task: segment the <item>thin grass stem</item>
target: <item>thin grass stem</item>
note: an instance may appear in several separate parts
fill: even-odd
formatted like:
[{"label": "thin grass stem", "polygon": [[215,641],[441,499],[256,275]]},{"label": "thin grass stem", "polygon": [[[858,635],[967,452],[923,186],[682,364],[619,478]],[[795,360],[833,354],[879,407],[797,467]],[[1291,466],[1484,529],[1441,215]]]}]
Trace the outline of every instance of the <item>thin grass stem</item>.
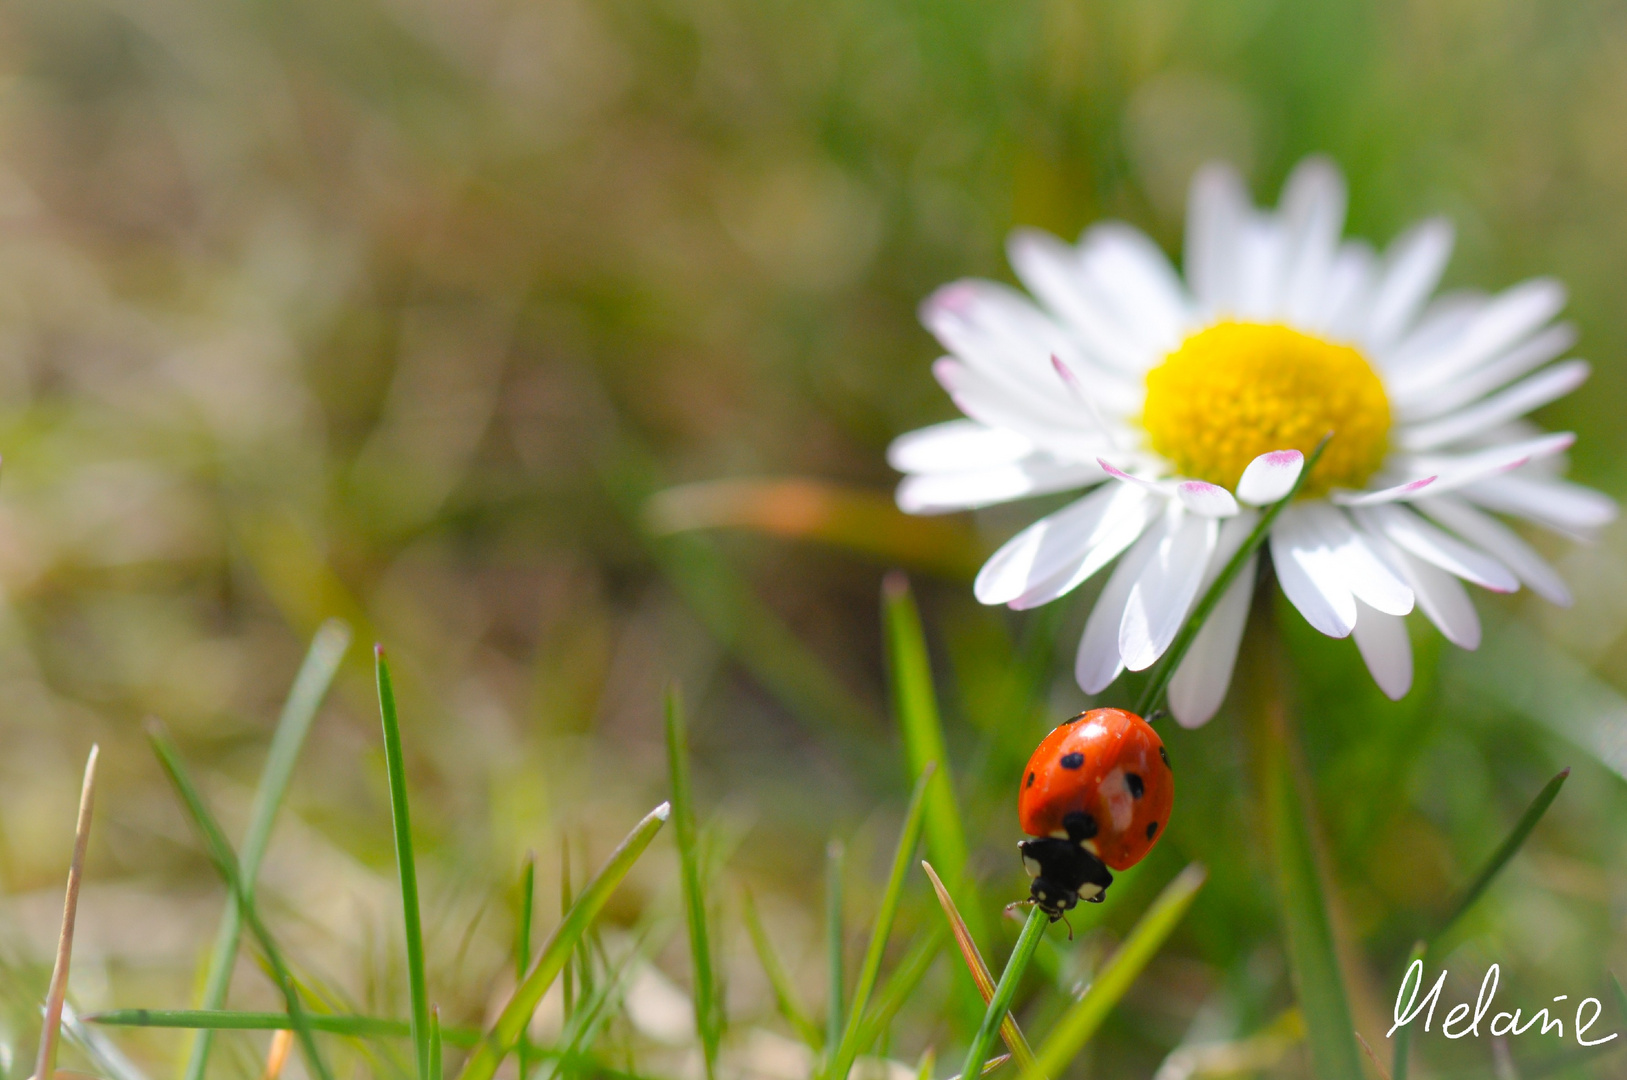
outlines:
[{"label": "thin grass stem", "polygon": [[1050,923],[1050,916],[1036,905],[1030,908],[1027,920],[991,998],[980,1026],[968,1050],[961,1077],[977,1077],[981,1075],[1004,1019],[1009,1012],[1022,978]]},{"label": "thin grass stem", "polygon": [[675,837],[680,857],[681,882],[686,911],[694,984],[693,991],[696,1031],[702,1046],[704,1068],[708,1080],[715,1080],[722,1019],[707,923],[707,903],[698,847],[696,822],[689,766],[687,728],[679,688],[675,685],[668,688],[665,703],[665,732]]},{"label": "thin grass stem", "polygon": [[839,1045],[844,1027],[845,983],[844,960],[845,931],[843,910],[845,847],[841,841],[832,839],[827,846],[826,882],[827,1011],[824,1047],[827,1063],[833,1059]]},{"label": "thin grass stem", "polygon": [[857,1038],[863,1026],[864,1014],[878,978],[885,949],[902,895],[904,881],[921,835],[926,796],[936,765],[929,762],[916,782],[904,820],[889,877],[876,916],[871,935],[848,1008],[846,1022],[828,1073],[830,1080],[841,1080],[846,1077],[854,1060],[862,1051],[857,1044]]},{"label": "thin grass stem", "polygon": [[1331,432],[1322,438],[1307,457],[1298,477],[1286,496],[1266,509],[1245,541],[1232,556],[1198,602],[1155,667],[1153,675],[1146,683],[1134,709],[1137,715],[1147,717],[1160,706],[1185,654],[1192,646],[1207,619],[1224,596],[1227,589],[1264,542],[1278,516],[1297,496],[1333,436]]},{"label": "thin grass stem", "polygon": [[[349,645],[352,633],[345,623],[334,618],[324,623],[314,636],[282,709],[259,781],[240,853],[240,872],[245,883],[252,890],[278,814],[307,735]],[[198,1008],[214,1011],[225,1004],[241,938],[242,916],[234,899],[229,899],[216,935]],[[184,1075],[186,1080],[204,1080],[214,1034],[203,1029],[194,1040]]]},{"label": "thin grass stem", "polygon": [[244,883],[239,871],[239,861],[223,831],[203,800],[162,726],[153,720],[148,726],[149,740],[163,768],[200,833],[210,860],[227,885],[252,933],[259,943],[271,975],[285,1003],[287,1019],[297,1033],[309,1069],[320,1080],[333,1080],[316,1045],[309,1020],[281,951],[260,918],[251,892]]},{"label": "thin grass stem", "polygon": [[77,908],[87,851],[94,802],[99,746],[93,744],[88,755],[84,773],[58,945],[44,1009],[44,1015],[34,1077],[54,1078],[77,916]]},{"label": "thin grass stem", "polygon": [[742,891],[743,921],[776,1000],[778,1010],[805,1044],[817,1052],[821,1046],[822,1038],[820,1031],[796,999],[795,989],[769,938],[762,925],[755,901],[749,891]]},{"label": "thin grass stem", "polygon": [[430,1021],[418,884],[410,820],[409,803],[398,715],[389,668],[382,645],[375,645],[376,675],[393,824],[398,874],[402,899],[410,1005],[419,1080],[430,1080]]},{"label": "thin grass stem", "polygon": [[[930,863],[922,862],[923,867],[929,878],[966,965],[986,1006],[992,999],[995,989],[995,981],[979,951],[974,938],[948,891]],[[1001,1022],[1001,1034],[1008,1048],[1025,1073],[1031,1070],[1035,1061],[1033,1052],[1016,1021],[1008,1012]]]}]

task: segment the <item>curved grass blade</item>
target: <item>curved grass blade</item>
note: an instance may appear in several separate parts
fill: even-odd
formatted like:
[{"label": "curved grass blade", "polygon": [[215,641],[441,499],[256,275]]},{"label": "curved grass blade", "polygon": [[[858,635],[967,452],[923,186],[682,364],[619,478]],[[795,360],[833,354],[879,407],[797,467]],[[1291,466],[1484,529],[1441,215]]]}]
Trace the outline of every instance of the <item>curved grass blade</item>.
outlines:
[{"label": "curved grass blade", "polygon": [[[348,625],[334,618],[323,624],[314,636],[283,707],[260,777],[240,853],[242,879],[252,888],[306,736],[352,639]],[[242,917],[235,900],[229,900],[216,935],[199,1007],[209,1011],[221,1008],[225,1003],[241,937]],[[203,1080],[212,1046],[212,1032],[204,1029],[194,1041],[185,1073],[186,1080]]]},{"label": "curved grass blade", "polygon": [[983,1020],[968,1050],[961,1077],[981,1076],[998,1032],[1009,1012],[1022,978],[1050,923],[1050,916],[1036,905],[1031,908],[1021,933],[987,1007]]},{"label": "curved grass blade", "polygon": [[[523,980],[531,949],[531,935],[535,904],[535,854],[528,852],[522,871],[519,893],[514,950],[516,986]],[[523,1033],[516,1051],[520,1078],[529,1077],[529,1038]],[[567,865],[561,884],[568,896],[569,882]],[[569,1017],[569,973],[567,969],[566,1019]]]},{"label": "curved grass blade", "polygon": [[828,1060],[839,1044],[844,1025],[845,993],[844,953],[845,937],[843,914],[845,847],[839,840],[831,840],[827,846],[826,887],[827,1004],[826,1029],[824,1048]]},{"label": "curved grass blade", "polygon": [[[922,865],[930,880],[967,967],[986,1005],[991,1001],[996,989],[996,984],[977,947],[975,940],[946,888],[929,862],[923,861]],[[1014,1017],[1007,1012],[1001,1022],[1001,1035],[1012,1055],[1026,1076],[1034,1071],[1035,1061],[1033,1053]]]},{"label": "curved grass blade", "polygon": [[431,1008],[429,1031],[429,1075],[432,1080],[440,1080],[443,1074],[442,1057],[442,1044],[443,1034],[441,1029],[439,1007],[435,1006]]},{"label": "curved grass blade", "polygon": [[966,875],[968,852],[965,827],[955,798],[953,782],[920,614],[905,575],[896,571],[887,574],[883,584],[883,606],[889,674],[895,714],[905,745],[912,784],[918,781],[930,764],[937,764],[928,789],[924,823],[928,853],[958,895],[974,933],[980,936],[987,932],[976,888]]},{"label": "curved grass blade", "polygon": [[750,891],[743,891],[742,896],[743,920],[776,1000],[779,1011],[804,1043],[817,1053],[821,1045],[822,1036],[818,1028],[796,1000],[795,990],[763,927]]},{"label": "curved grass blade", "polygon": [[[1458,923],[1477,902],[1523,845],[1556,799],[1571,772],[1567,767],[1547,782],[1523,813],[1509,833],[1453,905],[1435,933],[1417,947],[1408,961],[1409,968],[1414,960],[1422,960],[1427,968],[1432,957],[1441,955]],[[1407,1080],[1411,1028],[1409,1024],[1397,1031],[1391,1069],[1393,1080]]]},{"label": "curved grass blade", "polygon": [[1475,904],[1507,864],[1520,849],[1555,800],[1572,771],[1567,767],[1552,778],[1536,796],[1499,847],[1495,850],[1474,880],[1464,891],[1430,942],[1430,952],[1438,952],[1438,943],[1445,940],[1459,921]]},{"label": "curved grass blade", "polygon": [[945,924],[936,924],[913,944],[888,977],[855,1040],[856,1056],[868,1052],[890,1025],[898,1012],[911,997],[935,960],[948,932]]},{"label": "curved grass blade", "polygon": [[1040,1050],[1036,1065],[1023,1073],[1023,1080],[1037,1080],[1042,1075],[1061,1076],[1179,923],[1207,879],[1207,869],[1196,863],[1189,865],[1166,886],[1098,974],[1086,993],[1060,1018]]},{"label": "curved grass blade", "polygon": [[706,1077],[711,1080],[716,1077],[718,1048],[721,1038],[723,1018],[707,925],[707,904],[698,850],[696,822],[691,788],[686,724],[679,689],[675,685],[668,688],[665,703],[665,733],[675,836],[680,858],[681,880],[687,920],[694,984],[693,991],[696,1031],[701,1043]]},{"label": "curved grass blade", "polygon": [[[286,1013],[224,1010],[170,1010],[124,1009],[98,1013],[85,1017],[87,1022],[101,1025],[203,1030],[235,1030],[254,1031],[287,1029],[289,1020]],[[313,1031],[360,1039],[411,1038],[411,1021],[352,1015],[307,1013],[308,1023]],[[460,1047],[472,1047],[480,1041],[481,1032],[473,1028],[454,1026],[441,1027],[442,1040],[447,1044]]]},{"label": "curved grass blade", "polygon": [[864,1014],[877,981],[883,956],[901,898],[905,878],[921,835],[925,796],[936,764],[929,762],[916,783],[905,817],[888,881],[881,900],[847,1014],[847,1020],[827,1073],[831,1080],[847,1077],[854,1060],[861,1051],[856,1042],[864,1024]]},{"label": "curved grass blade", "polygon": [[627,835],[598,874],[581,890],[570,910],[543,945],[535,961],[486,1036],[480,1042],[460,1073],[462,1080],[491,1080],[505,1055],[515,1047],[546,991],[611,895],[649,845],[670,814],[670,804],[664,802],[654,809]]},{"label": "curved grass blade", "polygon": [[[1010,1054],[1001,1054],[986,1061],[981,1071],[980,1075],[985,1076],[989,1075],[1008,1062],[1012,1060]],[[949,1080],[960,1080],[960,1073],[953,1077]]]},{"label": "curved grass blade", "polygon": [[419,897],[400,730],[392,682],[382,645],[375,645],[375,664],[399,878],[403,909],[410,1005],[419,1080],[430,1080],[430,1020]]},{"label": "curved grass blade", "polygon": [[44,1009],[44,1016],[36,1062],[35,1077],[54,1077],[74,939],[78,903],[93,811],[99,746],[93,745],[88,755],[83,778],[58,945]]},{"label": "curved grass blade", "polygon": [[1134,711],[1144,718],[1160,706],[1181,661],[1196,639],[1205,622],[1249,559],[1253,557],[1265,540],[1277,517],[1296,497],[1319,460],[1332,436],[1331,432],[1322,438],[1307,457],[1298,478],[1286,496],[1266,509],[1245,541],[1233,555],[1192,610],[1154,670],[1137,701]]},{"label": "curved grass blade", "polygon": [[227,885],[252,933],[259,942],[272,978],[285,1002],[287,1021],[298,1035],[307,1065],[319,1080],[333,1080],[317,1048],[308,1017],[279,948],[258,915],[251,892],[239,872],[239,862],[227,839],[187,773],[178,753],[160,724],[153,720],[148,726],[149,740],[166,774],[177,791],[201,835],[209,858]]}]

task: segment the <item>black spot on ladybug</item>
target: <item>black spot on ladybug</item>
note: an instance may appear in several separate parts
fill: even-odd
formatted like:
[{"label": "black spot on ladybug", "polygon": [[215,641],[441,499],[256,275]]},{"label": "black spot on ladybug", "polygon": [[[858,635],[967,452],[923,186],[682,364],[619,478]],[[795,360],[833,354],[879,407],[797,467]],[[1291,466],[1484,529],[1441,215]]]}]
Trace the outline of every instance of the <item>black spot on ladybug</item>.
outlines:
[{"label": "black spot on ladybug", "polygon": [[1080,842],[1094,838],[1098,832],[1098,824],[1091,814],[1081,811],[1074,811],[1063,816],[1062,823],[1070,839],[1076,842]]},{"label": "black spot on ladybug", "polygon": [[1167,768],[1172,769],[1167,753],[1164,747],[1160,745],[1159,750],[1160,756]]},{"label": "black spot on ladybug", "polygon": [[1029,772],[1025,783],[1025,787],[1032,787],[1036,779],[1036,775],[1033,771]]},{"label": "black spot on ladybug", "polygon": [[1062,756],[1059,763],[1062,768],[1073,770],[1081,768],[1084,763],[1084,755],[1079,752],[1073,752]]},{"label": "black spot on ladybug", "polygon": [[1133,798],[1138,799],[1143,797],[1145,789],[1144,783],[1139,774],[1131,773],[1127,773],[1125,777],[1126,786]]},{"label": "black spot on ladybug", "polygon": [[1150,821],[1146,830],[1146,837],[1150,840],[1156,835],[1159,825],[1157,821]]}]

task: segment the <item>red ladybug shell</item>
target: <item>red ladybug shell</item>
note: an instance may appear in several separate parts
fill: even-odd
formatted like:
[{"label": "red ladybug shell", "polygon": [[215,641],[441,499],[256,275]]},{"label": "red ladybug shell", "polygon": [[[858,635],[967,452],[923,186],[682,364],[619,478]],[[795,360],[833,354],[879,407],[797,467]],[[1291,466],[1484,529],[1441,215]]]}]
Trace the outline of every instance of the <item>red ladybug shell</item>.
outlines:
[{"label": "red ladybug shell", "polygon": [[1126,870],[1146,856],[1166,828],[1173,805],[1173,776],[1160,737],[1140,716],[1118,708],[1090,710],[1054,729],[1037,747],[1024,773],[1019,800],[1019,826],[1031,837],[1067,837],[1062,818],[1078,810],[1091,815],[1097,826],[1097,835],[1085,845],[1113,870]]}]

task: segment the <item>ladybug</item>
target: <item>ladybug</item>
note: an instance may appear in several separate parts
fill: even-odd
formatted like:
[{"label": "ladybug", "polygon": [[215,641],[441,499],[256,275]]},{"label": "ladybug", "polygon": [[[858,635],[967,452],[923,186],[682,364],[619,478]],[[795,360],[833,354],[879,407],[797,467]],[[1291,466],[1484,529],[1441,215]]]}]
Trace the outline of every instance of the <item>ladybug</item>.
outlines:
[{"label": "ladybug", "polygon": [[1032,838],[1019,843],[1024,866],[1031,878],[1031,900],[1055,922],[1082,899],[1100,903],[1113,879],[1110,869],[1125,870],[1142,860],[1156,843],[1168,822],[1173,803],[1173,775],[1161,738],[1143,718],[1123,709],[1101,708],[1084,712],[1054,729],[1040,743],[1023,774],[1018,805],[1020,828]]}]

